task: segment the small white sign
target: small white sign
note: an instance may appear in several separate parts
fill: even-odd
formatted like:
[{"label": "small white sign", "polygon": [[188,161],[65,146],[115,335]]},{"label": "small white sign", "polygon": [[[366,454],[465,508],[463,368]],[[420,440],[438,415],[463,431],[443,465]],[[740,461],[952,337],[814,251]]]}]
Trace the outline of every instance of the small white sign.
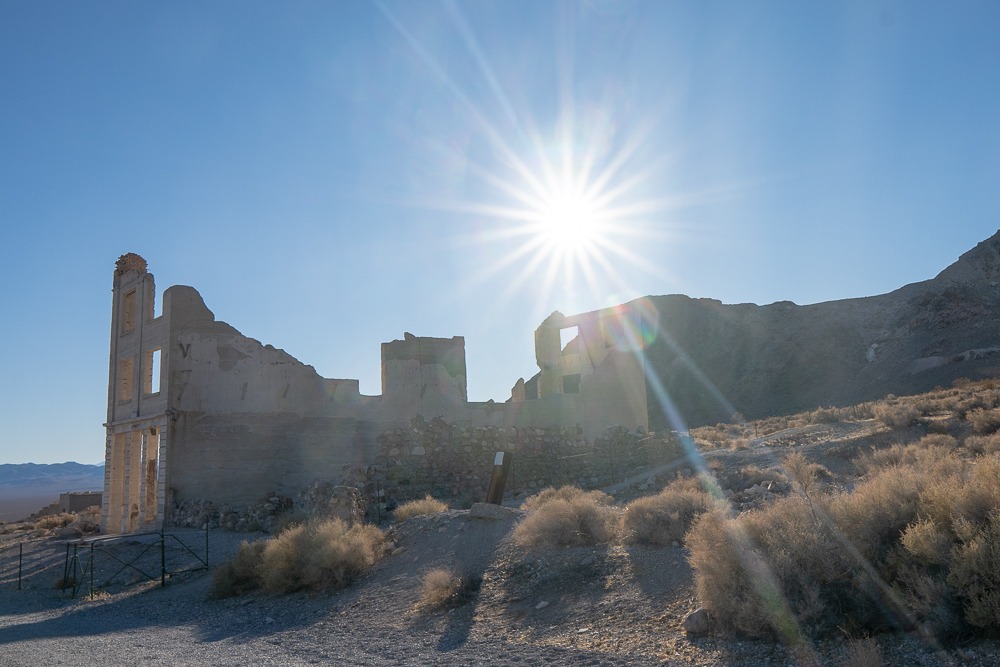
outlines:
[{"label": "small white sign", "polygon": [[503,457],[504,453],[501,451],[496,453],[494,464],[498,466],[503,464]]}]

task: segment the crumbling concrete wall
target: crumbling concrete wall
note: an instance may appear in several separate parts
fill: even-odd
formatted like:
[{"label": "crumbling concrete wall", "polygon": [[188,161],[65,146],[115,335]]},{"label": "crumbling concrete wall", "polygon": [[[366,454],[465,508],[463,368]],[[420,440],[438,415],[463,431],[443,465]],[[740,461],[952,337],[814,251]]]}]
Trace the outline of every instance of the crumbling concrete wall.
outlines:
[{"label": "crumbling concrete wall", "polygon": [[466,411],[467,397],[467,379],[464,338],[459,335],[449,339],[441,338],[417,337],[407,332],[402,340],[383,343],[381,347],[383,413],[389,421],[393,416],[414,415],[454,415]]},{"label": "crumbling concrete wall", "polygon": [[[648,429],[647,397],[643,350],[646,323],[641,312],[627,307],[617,307],[571,316],[554,312],[535,330],[536,361],[541,371],[527,382],[520,378],[512,389],[509,424],[551,427],[569,424],[580,426],[588,437],[597,437],[609,426],[620,425],[630,429]],[[563,346],[561,331],[573,330],[577,334]]]},{"label": "crumbling concrete wall", "polygon": [[[567,318],[555,313],[536,331],[540,376],[525,383],[515,402],[468,402],[464,338],[420,338],[410,334],[382,345],[382,396],[362,396],[357,379],[327,379],[289,354],[244,335],[215,316],[192,286],[173,286],[163,293],[163,314],[154,318],[155,283],[142,258],[131,253],[118,259],[114,278],[104,499],[101,525],[106,532],[128,532],[164,524],[172,507],[248,507],[264,497],[293,497],[315,481],[340,482],[379,461],[379,434],[401,428],[415,418],[460,423],[501,433],[519,433],[522,453],[535,447],[525,427],[563,429],[580,447],[614,423],[630,429],[645,428],[645,384],[636,356],[609,347],[612,316],[604,311]],[[560,328],[573,325],[581,330],[575,347],[559,350]],[[538,440],[558,460],[569,439]],[[479,441],[459,438],[462,455],[475,451]],[[477,462],[469,459],[470,476],[482,475]],[[447,448],[436,442],[430,448],[448,458]],[[554,479],[554,471],[539,473],[539,479]],[[472,487],[459,485],[461,493],[472,493]]]}]

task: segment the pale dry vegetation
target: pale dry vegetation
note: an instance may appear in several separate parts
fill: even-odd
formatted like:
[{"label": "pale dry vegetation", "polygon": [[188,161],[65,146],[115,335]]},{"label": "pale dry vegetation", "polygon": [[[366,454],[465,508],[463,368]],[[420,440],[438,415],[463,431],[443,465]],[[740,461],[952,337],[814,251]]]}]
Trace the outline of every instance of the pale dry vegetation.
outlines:
[{"label": "pale dry vegetation", "polygon": [[514,540],[518,545],[528,548],[545,548],[605,543],[612,541],[617,536],[619,519],[617,510],[611,506],[611,497],[599,491],[586,492],[574,486],[565,486],[555,489],[550,487],[524,500],[522,507],[529,513],[514,529]]},{"label": "pale dry vegetation", "polygon": [[41,530],[50,530],[64,527],[69,525],[76,521],[76,515],[71,513],[61,513],[57,514],[49,515],[40,518],[35,522],[34,527]]},{"label": "pale dry vegetation", "polygon": [[346,586],[357,576],[372,566],[384,553],[386,540],[383,532],[373,525],[359,524],[349,527],[341,518],[310,521],[290,528],[273,538],[252,543],[244,542],[235,558],[219,567],[213,574],[212,597],[228,597],[259,589],[271,593],[286,593],[302,590],[332,590]]},{"label": "pale dry vegetation", "polygon": [[421,609],[429,611],[455,607],[465,603],[474,597],[481,583],[481,577],[462,574],[454,569],[446,568],[434,568],[427,571],[421,579],[421,595],[417,606]]},{"label": "pale dry vegetation", "polygon": [[396,521],[400,522],[416,516],[436,514],[446,511],[449,508],[447,504],[428,495],[422,499],[418,499],[406,502],[402,504],[394,510],[393,515]]},{"label": "pale dry vegetation", "polygon": [[974,431],[978,434],[991,434],[1000,429],[1000,408],[978,408],[969,411],[966,415],[966,419],[970,422]]},{"label": "pale dry vegetation", "polygon": [[994,433],[989,435],[970,435],[964,440],[963,445],[971,452],[978,454],[995,454],[1000,452],[1000,433]]},{"label": "pale dry vegetation", "polygon": [[49,533],[69,526],[75,529],[77,535],[93,534],[99,531],[101,510],[99,506],[93,506],[75,513],[62,513],[44,515],[36,519],[14,522],[0,523],[0,534],[4,535],[18,533]]},{"label": "pale dry vegetation", "polygon": [[815,493],[816,466],[797,453],[785,458],[785,468],[799,493],[737,517],[722,511],[707,512],[698,519],[686,538],[699,596],[721,628],[752,636],[776,636],[794,643],[812,635],[843,631],[872,631],[918,624],[942,639],[951,641],[972,631],[996,632],[1000,621],[1000,461],[988,455],[970,459],[953,436],[935,434],[906,445],[899,444],[864,455],[857,464],[868,473],[853,489]]},{"label": "pale dry vegetation", "polygon": [[873,409],[874,418],[891,429],[900,429],[905,428],[913,424],[921,415],[920,411],[913,405],[906,403],[883,402],[876,405]]},{"label": "pale dry vegetation", "polygon": [[692,523],[699,515],[712,508],[717,503],[710,494],[701,489],[697,480],[684,479],[673,482],[657,494],[636,499],[626,507],[622,517],[621,532],[623,541],[628,544],[646,544],[658,546],[668,546],[681,543]]}]

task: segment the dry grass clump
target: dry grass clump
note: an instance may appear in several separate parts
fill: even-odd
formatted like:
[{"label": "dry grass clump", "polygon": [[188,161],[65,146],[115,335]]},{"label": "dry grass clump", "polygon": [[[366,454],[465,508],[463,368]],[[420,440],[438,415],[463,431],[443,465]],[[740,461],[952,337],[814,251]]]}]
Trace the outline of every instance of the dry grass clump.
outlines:
[{"label": "dry grass clump", "polygon": [[886,426],[892,429],[900,429],[905,428],[913,424],[921,415],[919,410],[913,405],[906,403],[900,403],[886,402],[873,406],[873,417]]},{"label": "dry grass clump", "polygon": [[613,540],[617,533],[618,515],[610,505],[610,497],[599,491],[585,492],[575,487],[565,486],[558,489],[549,488],[525,500],[522,507],[530,511],[514,530],[514,540],[520,547],[548,548],[603,543]]},{"label": "dry grass clump", "polygon": [[400,522],[416,516],[436,514],[446,511],[449,508],[447,504],[428,495],[424,498],[406,502],[396,508],[393,513],[396,521]]},{"label": "dry grass clump", "polygon": [[637,499],[627,506],[622,517],[622,528],[623,542],[631,544],[647,544],[659,546],[669,546],[675,542],[681,543],[690,526],[697,517],[714,506],[715,502],[711,495],[696,486],[692,488],[689,480],[678,480],[665,488],[658,494]]},{"label": "dry grass clump", "polygon": [[41,517],[34,524],[35,529],[42,530],[49,530],[61,528],[72,524],[77,518],[75,514],[67,513],[60,513]]},{"label": "dry grass clump", "polygon": [[421,581],[421,597],[417,606],[429,610],[459,606],[473,598],[478,590],[481,582],[481,577],[463,575],[452,569],[440,568],[434,568],[425,573]]},{"label": "dry grass clump", "polygon": [[779,499],[773,505],[735,517],[713,510],[699,516],[686,538],[700,599],[722,628],[753,636],[777,636],[794,643],[810,635],[834,632],[838,628],[872,630],[918,623],[944,640],[955,639],[976,631],[992,633],[1000,629],[1000,460],[990,456],[967,461],[946,442],[932,442],[928,446],[905,446],[895,461],[883,467],[871,465],[869,475],[850,492]]},{"label": "dry grass clump", "polygon": [[331,590],[346,586],[355,577],[373,565],[385,550],[385,534],[375,526],[358,524],[350,527],[340,518],[312,521],[289,528],[277,536],[268,540],[251,543],[244,542],[234,559],[217,569],[214,575],[211,596],[226,597],[243,593],[259,588],[271,593],[286,593],[302,590]]}]

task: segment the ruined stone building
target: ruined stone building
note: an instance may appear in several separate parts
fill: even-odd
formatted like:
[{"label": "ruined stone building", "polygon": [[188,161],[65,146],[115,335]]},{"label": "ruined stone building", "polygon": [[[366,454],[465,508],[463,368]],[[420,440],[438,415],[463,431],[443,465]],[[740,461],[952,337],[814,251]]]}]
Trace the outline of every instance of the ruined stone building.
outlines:
[{"label": "ruined stone building", "polygon": [[193,287],[173,286],[163,292],[161,314],[154,317],[155,283],[143,257],[130,253],[119,258],[114,272],[102,529],[109,534],[163,526],[172,504],[203,498],[219,505],[248,504],[271,492],[291,495],[315,480],[338,480],[346,466],[366,466],[374,462],[378,434],[406,425],[414,416],[484,426],[578,427],[590,438],[611,424],[633,429],[648,427],[643,355],[634,353],[628,339],[641,334],[642,320],[626,306],[572,316],[554,313],[534,332],[539,373],[528,381],[518,380],[507,403],[467,401],[464,339],[458,336],[448,339],[411,336],[382,344],[382,395],[362,396],[357,379],[327,379],[281,350],[248,337],[216,318]]}]

